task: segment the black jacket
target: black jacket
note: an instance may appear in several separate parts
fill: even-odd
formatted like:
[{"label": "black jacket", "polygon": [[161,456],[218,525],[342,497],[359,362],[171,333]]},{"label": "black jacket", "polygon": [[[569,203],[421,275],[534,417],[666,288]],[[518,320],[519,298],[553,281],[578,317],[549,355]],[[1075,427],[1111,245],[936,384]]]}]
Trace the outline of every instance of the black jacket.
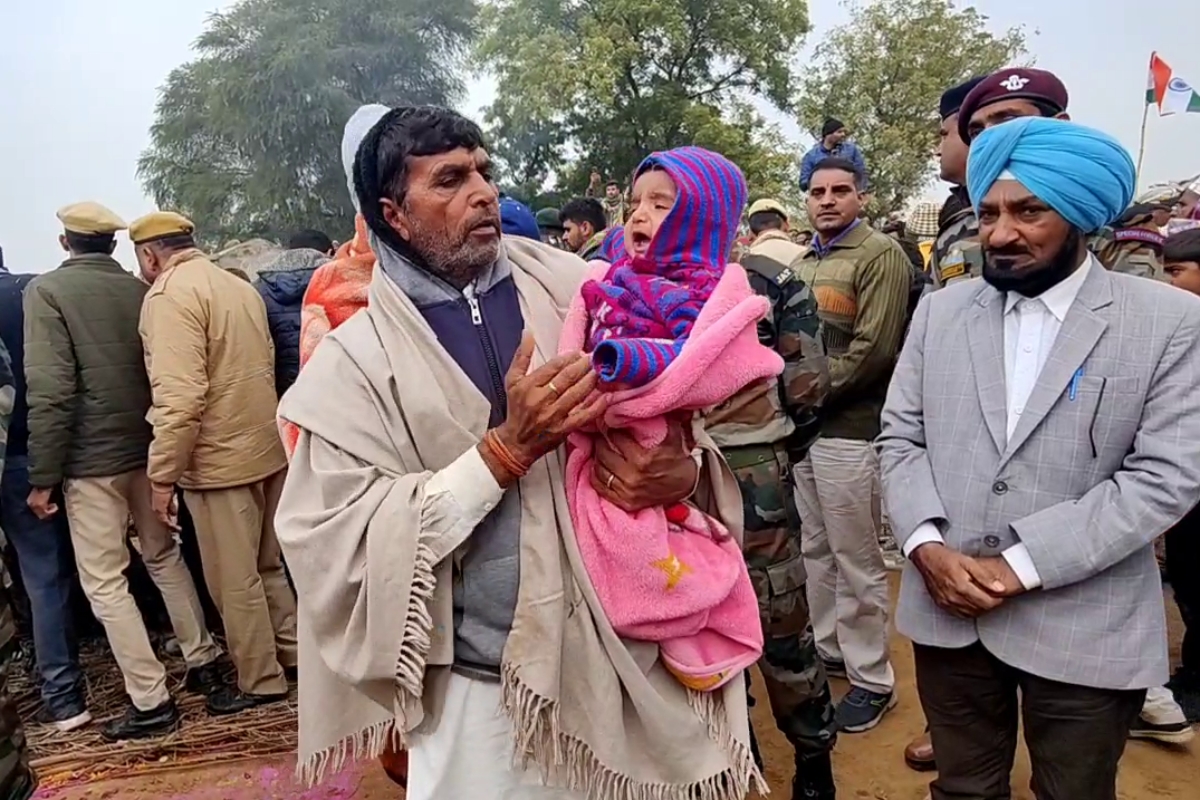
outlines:
[{"label": "black jacket", "polygon": [[255,285],[266,306],[269,328],[275,349],[276,373],[276,390],[280,397],[295,382],[300,366],[301,311],[305,292],[316,269],[330,259],[325,254],[309,249],[286,250],[275,261],[260,269]]},{"label": "black jacket", "polygon": [[28,411],[24,370],[24,348],[22,296],[25,288],[35,276],[31,274],[11,275],[0,261],[0,337],[10,356],[16,395],[8,436],[7,457],[28,455]]}]

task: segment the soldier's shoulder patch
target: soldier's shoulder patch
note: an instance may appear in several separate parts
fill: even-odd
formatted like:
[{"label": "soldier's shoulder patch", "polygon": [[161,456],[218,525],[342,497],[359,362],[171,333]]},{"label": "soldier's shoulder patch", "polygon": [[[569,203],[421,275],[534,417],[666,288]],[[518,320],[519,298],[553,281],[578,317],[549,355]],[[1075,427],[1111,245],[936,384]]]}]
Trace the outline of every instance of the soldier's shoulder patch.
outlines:
[{"label": "soldier's shoulder patch", "polygon": [[790,267],[785,267],[776,277],[775,282],[781,286],[790,282],[797,277],[795,271]]},{"label": "soldier's shoulder patch", "polygon": [[965,256],[961,248],[956,247],[943,258],[939,265],[939,275],[943,283],[951,279],[964,275],[966,271],[966,261]]}]

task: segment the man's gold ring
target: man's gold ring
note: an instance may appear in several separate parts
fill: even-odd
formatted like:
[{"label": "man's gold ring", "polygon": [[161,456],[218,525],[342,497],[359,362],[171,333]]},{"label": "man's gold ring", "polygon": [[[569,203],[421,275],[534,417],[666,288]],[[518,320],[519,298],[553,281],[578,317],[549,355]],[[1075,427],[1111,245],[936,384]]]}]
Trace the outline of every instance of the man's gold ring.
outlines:
[{"label": "man's gold ring", "polygon": [[605,484],[607,489],[611,490],[615,478],[615,474],[610,472],[610,473],[606,480]]},{"label": "man's gold ring", "polygon": [[547,383],[547,387],[556,397],[560,395],[560,392],[554,384],[552,380]]}]

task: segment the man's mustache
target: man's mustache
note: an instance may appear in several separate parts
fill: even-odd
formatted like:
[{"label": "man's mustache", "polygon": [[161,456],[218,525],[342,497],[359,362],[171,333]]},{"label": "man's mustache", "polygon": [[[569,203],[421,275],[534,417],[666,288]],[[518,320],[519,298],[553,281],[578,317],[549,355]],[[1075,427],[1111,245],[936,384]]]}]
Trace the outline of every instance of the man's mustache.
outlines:
[{"label": "man's mustache", "polygon": [[1001,249],[984,251],[987,260],[995,266],[1003,269],[1012,267],[1014,262],[1018,259],[1030,256],[1030,252],[1026,249],[1022,248],[1005,248]]},{"label": "man's mustache", "polygon": [[501,226],[501,220],[499,214],[484,214],[473,220],[469,223],[468,230],[472,230],[487,225],[492,225],[499,230]]}]

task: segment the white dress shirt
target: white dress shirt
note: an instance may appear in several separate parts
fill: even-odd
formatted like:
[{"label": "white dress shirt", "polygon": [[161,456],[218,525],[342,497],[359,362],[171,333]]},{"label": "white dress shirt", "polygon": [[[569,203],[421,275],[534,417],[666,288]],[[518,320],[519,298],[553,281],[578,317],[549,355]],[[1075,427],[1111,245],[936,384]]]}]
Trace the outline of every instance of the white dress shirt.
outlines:
[{"label": "white dress shirt", "polygon": [[[1007,438],[1011,439],[1039,375],[1049,355],[1066,316],[1090,270],[1096,268],[1094,257],[1090,253],[1083,264],[1065,279],[1036,297],[1028,298],[1014,292],[1006,293],[1004,311],[1005,374],[1007,391]],[[1031,591],[1041,586],[1042,581],[1025,545],[1019,542],[1000,553],[1026,589]],[[934,521],[927,521],[920,524],[904,544],[903,551],[907,558],[922,544],[945,542]]]}]

